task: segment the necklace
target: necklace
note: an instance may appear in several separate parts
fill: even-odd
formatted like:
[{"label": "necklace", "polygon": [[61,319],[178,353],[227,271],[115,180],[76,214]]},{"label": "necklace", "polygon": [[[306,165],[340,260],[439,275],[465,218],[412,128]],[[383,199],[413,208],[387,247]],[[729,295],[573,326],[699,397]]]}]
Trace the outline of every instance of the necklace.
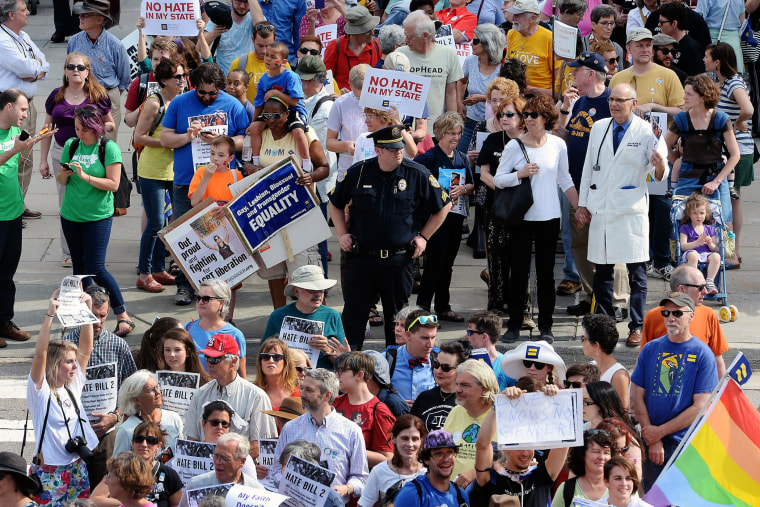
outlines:
[{"label": "necklace", "polygon": [[439,393],[441,397],[444,402],[448,401],[451,397],[455,395],[457,393],[453,392],[449,393],[444,396],[444,392],[439,386]]}]

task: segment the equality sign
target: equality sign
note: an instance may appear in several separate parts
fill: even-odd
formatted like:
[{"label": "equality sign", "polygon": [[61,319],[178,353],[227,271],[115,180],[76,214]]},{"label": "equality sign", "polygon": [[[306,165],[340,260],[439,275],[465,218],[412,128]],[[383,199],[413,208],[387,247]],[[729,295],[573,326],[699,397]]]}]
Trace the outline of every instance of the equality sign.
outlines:
[{"label": "equality sign", "polygon": [[144,0],[141,5],[141,15],[145,20],[145,26],[142,32],[152,35],[191,36],[196,36],[198,32],[196,21],[200,16],[199,0],[186,0],[182,1],[172,0]]},{"label": "equality sign", "polygon": [[404,72],[370,68],[366,72],[359,104],[360,106],[383,110],[389,110],[390,106],[394,106],[405,115],[417,117],[422,117],[424,108],[430,87],[431,79],[427,77]]}]

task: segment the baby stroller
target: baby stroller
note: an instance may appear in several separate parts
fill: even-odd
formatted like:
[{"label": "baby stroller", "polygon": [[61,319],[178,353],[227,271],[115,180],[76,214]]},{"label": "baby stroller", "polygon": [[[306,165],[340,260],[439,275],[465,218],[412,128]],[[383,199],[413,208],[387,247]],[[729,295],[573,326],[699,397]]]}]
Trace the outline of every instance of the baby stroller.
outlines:
[{"label": "baby stroller", "polygon": [[[719,301],[722,306],[718,311],[719,321],[724,322],[733,322],[739,317],[738,307],[728,304],[727,285],[725,273],[725,254],[728,232],[722,218],[720,201],[708,199],[712,216],[712,221],[711,225],[715,228],[719,246],[718,252],[721,258],[720,267],[714,281],[719,293],[705,296],[704,301]],[[679,227],[684,216],[686,196],[682,195],[673,195],[670,215],[672,224],[671,237],[671,255],[678,265],[683,264],[679,233]],[[697,267],[704,273],[706,272],[707,264],[700,262]]]}]

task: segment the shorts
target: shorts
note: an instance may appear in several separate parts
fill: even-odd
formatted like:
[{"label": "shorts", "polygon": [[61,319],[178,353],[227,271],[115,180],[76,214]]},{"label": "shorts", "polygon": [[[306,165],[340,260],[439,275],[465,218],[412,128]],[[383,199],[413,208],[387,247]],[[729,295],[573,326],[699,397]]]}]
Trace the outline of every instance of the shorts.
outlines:
[{"label": "shorts", "polygon": [[[297,110],[293,109],[289,109],[288,112],[288,122],[287,120],[288,131],[291,132],[295,129],[302,129],[305,133],[308,129],[307,120]],[[265,122],[264,116],[259,115],[254,121]]]},{"label": "shorts", "polygon": [[82,458],[67,465],[31,465],[30,474],[38,477],[42,485],[42,489],[39,494],[35,496],[34,500],[41,505],[62,505],[79,498],[89,498],[91,490],[87,468]]},{"label": "shorts", "polygon": [[[307,265],[311,265],[322,266],[321,259],[317,245],[313,245],[302,252],[295,254],[293,262],[285,261],[279,263],[269,268],[262,268],[257,271],[258,276],[264,280],[286,279],[291,274],[300,267]],[[257,259],[260,263],[263,260],[257,252]]]},{"label": "shorts", "polygon": [[693,250],[689,250],[682,253],[681,260],[682,263],[687,263],[687,254],[693,252],[698,253],[699,257],[698,262],[701,263],[707,263],[709,255],[716,252],[705,252]]},{"label": "shorts", "polygon": [[738,190],[739,188],[749,186],[754,180],[753,154],[748,154],[740,156],[740,160],[735,167],[735,178],[734,185]]}]

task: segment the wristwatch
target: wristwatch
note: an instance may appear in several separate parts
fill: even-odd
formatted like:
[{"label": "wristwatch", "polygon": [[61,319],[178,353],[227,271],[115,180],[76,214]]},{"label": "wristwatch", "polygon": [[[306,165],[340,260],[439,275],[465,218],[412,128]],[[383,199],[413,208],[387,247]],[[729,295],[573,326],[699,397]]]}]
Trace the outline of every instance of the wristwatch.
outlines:
[{"label": "wristwatch", "polygon": [[116,411],[115,410],[108,413],[116,416],[117,418],[117,424],[121,424],[123,422],[124,418],[124,414]]}]

